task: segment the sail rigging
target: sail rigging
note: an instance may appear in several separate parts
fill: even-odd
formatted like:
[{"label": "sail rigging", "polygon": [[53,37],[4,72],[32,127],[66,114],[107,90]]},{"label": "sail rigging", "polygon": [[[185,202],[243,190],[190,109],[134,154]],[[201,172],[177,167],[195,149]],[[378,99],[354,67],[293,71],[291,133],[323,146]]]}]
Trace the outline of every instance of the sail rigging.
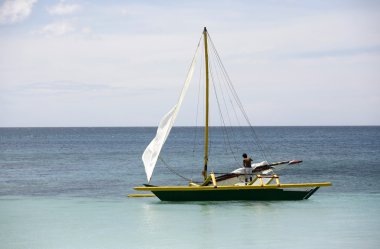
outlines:
[{"label": "sail rigging", "polygon": [[[195,67],[201,44],[203,43],[203,49],[204,55],[201,61],[204,62],[204,75],[199,75],[204,81],[204,93],[204,118],[203,159],[203,168],[202,173],[203,179],[207,179],[209,158],[213,144],[209,133],[210,121],[209,113],[210,91],[213,91],[213,96],[216,101],[216,105],[212,108],[217,108],[216,113],[219,113],[220,123],[224,145],[228,153],[234,159],[232,164],[229,159],[230,166],[235,166],[240,165],[236,155],[239,154],[241,149],[239,137],[237,130],[242,126],[238,116],[243,115],[243,122],[248,124],[252,134],[244,135],[245,141],[245,149],[252,150],[253,145],[257,145],[256,150],[260,151],[266,161],[267,157],[260,143],[237,94],[228,75],[212,40],[206,28],[204,28],[203,33],[200,39],[181,93],[176,105],[162,118],[159,124],[155,138],[154,138],[145,150],[142,157],[148,182],[150,182],[157,160],[173,126],[180,108],[187,92],[195,70]],[[213,124],[217,124],[214,119]],[[234,113],[230,116],[229,112]],[[199,90],[198,92],[198,101],[199,99]],[[239,115],[237,109],[241,114]]]},{"label": "sail rigging", "polygon": [[173,126],[175,120],[180,109],[193,76],[195,66],[200,45],[200,41],[199,40],[198,45],[185,81],[184,85],[179,98],[176,104],[172,108],[161,120],[157,129],[156,135],[147,147],[144,152],[142,156],[143,161],[148,182],[150,182],[158,157],[163,146]]}]

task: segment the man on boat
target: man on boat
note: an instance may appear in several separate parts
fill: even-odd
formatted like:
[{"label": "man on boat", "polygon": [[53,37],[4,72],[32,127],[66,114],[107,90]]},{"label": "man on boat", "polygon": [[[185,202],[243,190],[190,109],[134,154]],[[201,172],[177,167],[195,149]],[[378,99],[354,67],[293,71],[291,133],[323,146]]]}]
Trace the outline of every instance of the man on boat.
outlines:
[{"label": "man on boat", "polygon": [[248,174],[250,177],[250,181],[252,181],[252,169],[251,164],[253,160],[249,157],[248,156],[245,152],[242,156],[243,158],[243,165],[245,173],[245,181],[247,184],[248,180]]}]

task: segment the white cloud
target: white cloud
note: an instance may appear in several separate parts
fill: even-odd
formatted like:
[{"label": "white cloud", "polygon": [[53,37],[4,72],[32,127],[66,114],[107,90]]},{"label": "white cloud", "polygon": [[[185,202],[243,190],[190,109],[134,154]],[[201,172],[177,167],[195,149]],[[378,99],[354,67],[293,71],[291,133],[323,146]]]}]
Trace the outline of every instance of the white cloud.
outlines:
[{"label": "white cloud", "polygon": [[0,24],[13,23],[19,22],[23,20],[29,16],[31,14],[33,6],[37,1],[38,0],[6,0],[0,7]]},{"label": "white cloud", "polygon": [[[161,116],[176,101],[203,26],[207,24],[213,40],[244,104],[255,125],[380,124],[379,110],[374,107],[380,106],[379,66],[380,62],[379,52],[380,36],[375,8],[371,11],[343,8],[320,10],[312,6],[287,12],[292,7],[280,5],[273,10],[272,5],[222,6],[211,14],[196,10],[199,4],[188,6],[172,4],[129,4],[121,3],[113,4],[93,3],[87,2],[86,12],[79,16],[48,16],[37,18],[32,26],[15,25],[14,29],[38,27],[33,35],[16,36],[11,32],[0,39],[0,66],[2,70],[0,88],[0,109],[5,110],[0,117],[0,126],[32,126],[125,125],[156,125]],[[183,118],[179,117],[177,125],[193,125],[190,113],[184,104]],[[95,112],[99,120],[83,114]],[[242,15],[237,17],[232,16],[231,11]],[[72,117],[68,120],[61,120],[62,116]],[[49,7],[61,3],[55,0]],[[155,103],[154,108],[146,102]],[[123,120],[120,113],[126,114]]]},{"label": "white cloud", "polygon": [[47,9],[50,15],[67,15],[72,14],[80,10],[81,6],[77,4],[68,4],[64,2],[66,1],[60,1],[58,4],[51,7]]},{"label": "white cloud", "polygon": [[87,35],[92,33],[92,32],[91,28],[87,27],[83,27],[81,30],[82,34],[87,34]]},{"label": "white cloud", "polygon": [[60,36],[64,35],[68,33],[74,32],[76,29],[74,25],[69,21],[58,21],[60,22],[55,22],[45,25],[40,31],[36,32],[42,34],[49,36]]},{"label": "white cloud", "polygon": [[120,10],[121,15],[126,16],[130,14],[129,10],[128,10],[125,8],[124,8]]}]

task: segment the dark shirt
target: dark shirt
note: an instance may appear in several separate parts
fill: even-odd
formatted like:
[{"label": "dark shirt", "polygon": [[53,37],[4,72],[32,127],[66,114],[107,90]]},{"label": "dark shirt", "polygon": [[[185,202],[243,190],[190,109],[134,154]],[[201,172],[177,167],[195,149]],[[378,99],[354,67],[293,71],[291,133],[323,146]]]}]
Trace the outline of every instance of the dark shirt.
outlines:
[{"label": "dark shirt", "polygon": [[251,163],[253,160],[249,157],[245,158],[243,160],[243,166],[247,168],[251,168]]}]

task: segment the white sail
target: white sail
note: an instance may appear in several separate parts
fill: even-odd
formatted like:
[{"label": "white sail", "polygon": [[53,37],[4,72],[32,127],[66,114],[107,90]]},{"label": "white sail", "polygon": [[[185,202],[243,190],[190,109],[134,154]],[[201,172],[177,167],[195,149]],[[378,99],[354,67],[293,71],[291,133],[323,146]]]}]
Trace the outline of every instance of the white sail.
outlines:
[{"label": "white sail", "polygon": [[174,107],[162,118],[157,129],[157,132],[155,137],[147,147],[144,152],[142,156],[143,161],[148,182],[150,182],[158,157],[163,146],[170,132],[187,91],[194,72],[194,67],[195,65],[200,43],[199,42],[190,68],[185,82],[181,93],[178,101]]}]

